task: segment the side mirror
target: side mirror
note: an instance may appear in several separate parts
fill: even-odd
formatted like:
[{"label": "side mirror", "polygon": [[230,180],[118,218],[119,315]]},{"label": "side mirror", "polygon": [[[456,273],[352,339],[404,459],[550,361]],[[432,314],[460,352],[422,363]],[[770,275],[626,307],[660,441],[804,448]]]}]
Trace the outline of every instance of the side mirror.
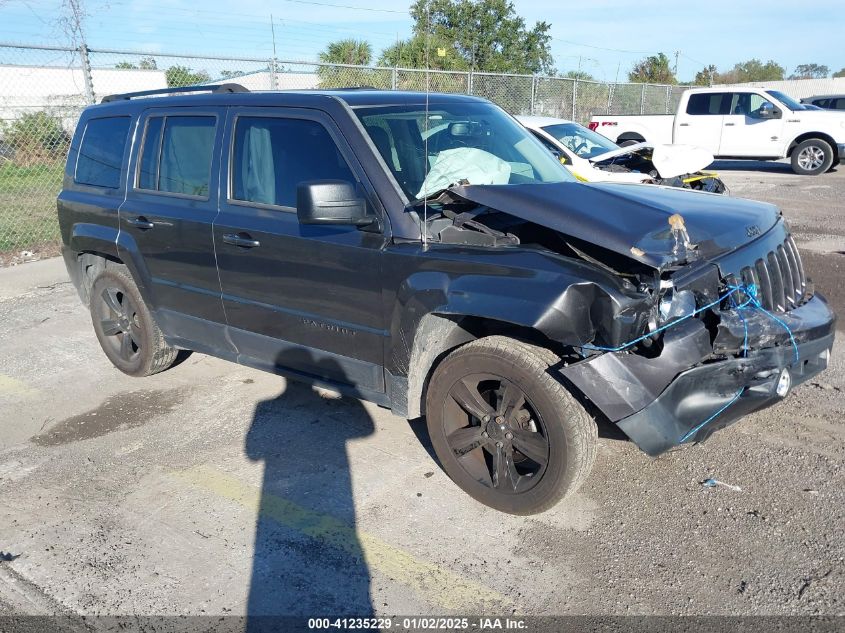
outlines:
[{"label": "side mirror", "polygon": [[375,222],[375,216],[368,214],[365,201],[359,197],[354,185],[350,182],[338,180],[318,180],[299,183],[297,187],[297,216],[301,224],[325,224],[367,226]]},{"label": "side mirror", "polygon": [[755,114],[756,114],[756,118],[765,119],[775,119],[780,118],[781,114],[779,110],[770,102],[764,102],[758,109]]}]

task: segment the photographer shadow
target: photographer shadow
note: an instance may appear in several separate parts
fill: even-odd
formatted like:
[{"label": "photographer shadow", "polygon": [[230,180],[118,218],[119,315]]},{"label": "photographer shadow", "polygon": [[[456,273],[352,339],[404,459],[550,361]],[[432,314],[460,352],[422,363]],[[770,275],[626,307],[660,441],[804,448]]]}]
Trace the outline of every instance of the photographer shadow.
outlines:
[{"label": "photographer shadow", "polygon": [[[286,618],[342,614],[346,616],[373,617],[369,572],[356,530],[356,517],[347,447],[347,442],[373,434],[375,424],[360,401],[351,397],[341,399],[321,394],[316,388],[289,380],[283,392],[276,397],[258,403],[245,443],[245,452],[249,459],[264,462],[260,505],[255,531],[253,564],[247,607],[247,632],[285,630]],[[312,367],[316,365],[307,351],[296,351],[276,360],[281,367]],[[341,375],[334,361],[320,361],[315,372],[322,378]]]}]

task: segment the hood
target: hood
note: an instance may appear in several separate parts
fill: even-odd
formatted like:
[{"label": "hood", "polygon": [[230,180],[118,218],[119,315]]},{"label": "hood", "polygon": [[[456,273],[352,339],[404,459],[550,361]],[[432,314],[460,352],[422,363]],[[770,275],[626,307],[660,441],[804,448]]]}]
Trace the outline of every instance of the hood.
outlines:
[{"label": "hood", "polygon": [[656,145],[646,142],[626,146],[601,154],[590,159],[591,163],[596,164],[616,158],[641,152],[645,150],[652,150],[651,160],[660,178],[670,178],[696,172],[707,167],[715,160],[713,154],[703,148],[689,145]]},{"label": "hood", "polygon": [[677,246],[680,232],[691,251],[707,259],[735,250],[767,231],[776,224],[780,216],[779,208],[770,204],[668,187],[604,183],[565,183],[542,184],[480,185],[463,185],[450,188],[449,193],[474,203],[488,207],[613,251],[655,268],[660,268],[689,258],[686,252],[678,254]]}]

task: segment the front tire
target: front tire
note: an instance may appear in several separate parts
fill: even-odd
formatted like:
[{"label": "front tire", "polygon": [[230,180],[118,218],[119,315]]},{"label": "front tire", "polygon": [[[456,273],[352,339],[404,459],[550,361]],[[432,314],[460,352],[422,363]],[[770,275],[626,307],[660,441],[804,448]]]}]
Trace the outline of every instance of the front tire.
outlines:
[{"label": "front tire", "polygon": [[105,268],[96,278],[91,288],[89,304],[94,330],[103,351],[115,367],[128,375],[138,377],[148,376],[168,369],[176,359],[178,351],[167,345],[161,332],[128,271],[124,266]]},{"label": "front tire", "polygon": [[793,151],[791,158],[791,165],[794,172],[800,175],[818,175],[826,172],[832,167],[834,156],[834,150],[826,141],[819,139],[808,139],[799,144]]},{"label": "front tire", "polygon": [[481,503],[507,513],[525,515],[542,512],[576,490],[589,474],[595,458],[597,443],[597,426],[581,405],[548,370],[559,359],[548,350],[501,336],[491,336],[466,344],[447,356],[436,369],[428,387],[426,402],[427,425],[433,447],[444,470],[457,485]]}]

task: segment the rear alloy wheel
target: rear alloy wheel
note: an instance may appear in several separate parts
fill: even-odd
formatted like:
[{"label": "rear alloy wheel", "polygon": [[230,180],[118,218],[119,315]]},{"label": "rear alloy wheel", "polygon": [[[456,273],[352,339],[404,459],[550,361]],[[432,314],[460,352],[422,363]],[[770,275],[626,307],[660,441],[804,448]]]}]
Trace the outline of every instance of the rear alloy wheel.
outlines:
[{"label": "rear alloy wheel", "polygon": [[819,175],[829,170],[833,162],[833,148],[826,142],[820,139],[808,139],[799,144],[793,151],[791,158],[791,165],[794,172],[801,175]]},{"label": "rear alloy wheel", "polygon": [[128,272],[123,267],[106,269],[98,275],[91,288],[90,295],[90,309],[95,333],[105,354],[118,369],[131,376],[147,376],[168,369],[176,359],[177,351],[166,344],[163,336]]},{"label": "rear alloy wheel", "polygon": [[547,350],[499,335],[477,340],[460,348],[445,358],[436,369],[429,385],[426,401],[427,425],[434,449],[445,471],[460,487],[477,500],[495,509],[514,514],[533,514],[550,508],[566,495],[576,490],[587,476],[594,460],[597,440],[595,423],[579,403],[548,370],[559,359]]}]

